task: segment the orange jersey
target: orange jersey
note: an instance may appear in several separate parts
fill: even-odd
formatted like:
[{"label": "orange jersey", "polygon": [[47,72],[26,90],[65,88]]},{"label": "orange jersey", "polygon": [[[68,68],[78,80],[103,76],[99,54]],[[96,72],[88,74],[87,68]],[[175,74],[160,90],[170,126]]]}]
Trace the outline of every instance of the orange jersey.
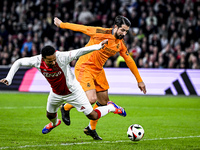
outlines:
[{"label": "orange jersey", "polygon": [[134,61],[129,54],[126,47],[125,43],[123,39],[116,39],[114,35],[112,33],[112,28],[93,27],[89,26],[80,25],[71,23],[62,23],[61,22],[60,27],[64,29],[69,29],[74,31],[81,32],[91,37],[89,41],[86,46],[95,45],[93,44],[98,44],[102,41],[106,39],[108,39],[108,44],[107,44],[100,50],[91,52],[91,53],[84,55],[80,57],[76,64],[76,68],[83,69],[87,69],[91,70],[91,68],[94,72],[98,71],[97,72],[103,69],[103,66],[108,59],[109,57],[114,56],[118,51],[120,54],[124,59],[127,65],[136,78],[137,82],[142,82],[142,80],[139,73],[136,65]]}]

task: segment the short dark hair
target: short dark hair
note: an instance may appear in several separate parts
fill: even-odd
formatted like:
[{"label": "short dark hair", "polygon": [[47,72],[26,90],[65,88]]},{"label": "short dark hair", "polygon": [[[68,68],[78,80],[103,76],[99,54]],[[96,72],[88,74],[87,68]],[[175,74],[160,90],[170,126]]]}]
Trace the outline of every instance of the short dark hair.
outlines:
[{"label": "short dark hair", "polygon": [[124,24],[128,26],[129,28],[131,26],[131,22],[128,20],[129,19],[123,16],[120,16],[120,15],[116,17],[115,20],[114,25],[118,25],[116,26],[120,27]]},{"label": "short dark hair", "polygon": [[43,47],[41,53],[42,53],[42,57],[46,58],[46,56],[49,56],[54,54],[55,53],[55,49],[51,46],[48,45],[48,46]]}]

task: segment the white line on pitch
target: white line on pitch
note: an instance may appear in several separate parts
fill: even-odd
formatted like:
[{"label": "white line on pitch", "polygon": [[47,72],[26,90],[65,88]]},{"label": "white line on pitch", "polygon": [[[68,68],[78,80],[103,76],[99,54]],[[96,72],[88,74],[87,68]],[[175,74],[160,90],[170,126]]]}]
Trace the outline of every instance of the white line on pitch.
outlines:
[{"label": "white line on pitch", "polygon": [[[109,141],[93,142],[84,142],[72,143],[68,143],[54,144],[38,145],[29,145],[14,147],[0,147],[0,149],[13,149],[24,148],[39,147],[54,146],[63,146],[78,145],[93,144],[97,144],[116,143],[131,142],[130,140],[119,140],[117,141]],[[149,141],[164,140],[180,139],[193,138],[199,138],[200,136],[200,135],[196,135],[198,136],[192,136],[178,137],[174,137],[162,138],[146,139],[141,140],[143,141]]]},{"label": "white line on pitch", "polygon": [[[168,108],[162,107],[132,107],[130,108],[143,109],[155,109],[170,110],[185,110],[192,111],[190,110],[196,111],[200,111],[200,109],[196,108],[174,108],[166,107]],[[46,108],[43,106],[25,106],[23,107],[0,107],[0,109],[33,109],[31,108],[36,109]],[[128,108],[127,106],[126,108]]]},{"label": "white line on pitch", "polygon": [[43,106],[26,106],[22,107],[0,107],[0,109],[37,109],[46,108]]}]

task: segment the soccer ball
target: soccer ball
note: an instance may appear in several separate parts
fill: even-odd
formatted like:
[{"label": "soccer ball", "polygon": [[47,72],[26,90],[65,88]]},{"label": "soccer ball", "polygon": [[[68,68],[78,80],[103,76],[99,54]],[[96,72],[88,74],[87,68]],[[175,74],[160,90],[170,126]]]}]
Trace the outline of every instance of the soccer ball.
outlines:
[{"label": "soccer ball", "polygon": [[138,124],[134,124],[130,126],[129,127],[127,131],[128,138],[133,141],[138,141],[142,139],[144,135],[144,130],[142,126]]}]

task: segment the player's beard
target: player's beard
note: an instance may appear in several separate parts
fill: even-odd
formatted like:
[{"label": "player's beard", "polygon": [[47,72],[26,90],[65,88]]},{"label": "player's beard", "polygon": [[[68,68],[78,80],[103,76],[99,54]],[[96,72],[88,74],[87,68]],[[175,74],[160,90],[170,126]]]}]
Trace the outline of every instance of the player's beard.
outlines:
[{"label": "player's beard", "polygon": [[124,35],[117,35],[117,33],[115,37],[118,39],[123,39],[124,37]]},{"label": "player's beard", "polygon": [[48,66],[49,68],[54,69],[56,66],[56,64],[49,64]]},{"label": "player's beard", "polygon": [[123,39],[124,37],[124,35],[118,35],[116,31],[115,35],[116,39]]}]

